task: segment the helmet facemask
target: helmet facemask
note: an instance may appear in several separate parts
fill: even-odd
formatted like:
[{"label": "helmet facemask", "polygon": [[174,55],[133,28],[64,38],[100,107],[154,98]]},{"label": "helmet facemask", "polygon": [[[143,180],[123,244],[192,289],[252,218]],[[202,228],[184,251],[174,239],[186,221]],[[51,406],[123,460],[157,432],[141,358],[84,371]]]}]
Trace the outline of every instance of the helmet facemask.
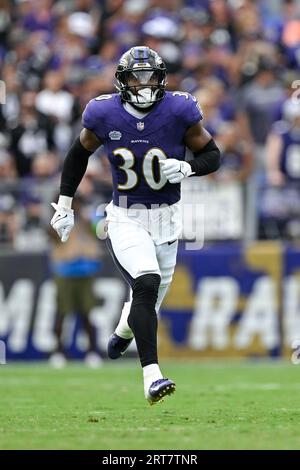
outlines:
[{"label": "helmet facemask", "polygon": [[118,83],[118,88],[124,101],[128,102],[139,108],[146,108],[150,107],[155,103],[163,98],[165,92],[166,80],[166,73],[165,69],[155,68],[149,67],[141,68],[133,66],[133,68],[122,71],[117,71],[116,76]]}]

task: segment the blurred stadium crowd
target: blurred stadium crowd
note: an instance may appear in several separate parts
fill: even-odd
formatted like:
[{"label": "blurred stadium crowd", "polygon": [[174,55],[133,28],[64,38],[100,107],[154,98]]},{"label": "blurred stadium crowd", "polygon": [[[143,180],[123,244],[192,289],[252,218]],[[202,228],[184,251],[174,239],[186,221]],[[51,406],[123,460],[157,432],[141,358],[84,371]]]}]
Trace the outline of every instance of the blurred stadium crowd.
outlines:
[{"label": "blurred stadium crowd", "polygon": [[[5,102],[0,108],[0,247],[11,246],[19,250],[44,249],[48,242],[48,227],[51,214],[50,202],[56,198],[63,159],[67,149],[81,128],[81,114],[87,102],[99,94],[114,92],[114,74],[117,61],[121,54],[133,45],[146,45],[158,51],[165,61],[168,69],[168,89],[187,91],[197,96],[205,116],[205,126],[212,134],[222,149],[223,159],[222,168],[214,178],[222,184],[240,183],[244,196],[244,217],[251,221],[248,228],[254,238],[296,238],[300,236],[299,218],[300,174],[300,100],[296,98],[300,64],[300,1],[286,0],[255,1],[244,0],[0,0],[0,58],[3,99],[6,86]],[[80,187],[80,194],[85,201],[88,217],[93,218],[97,205],[110,200],[111,186],[109,169],[105,158],[97,158],[104,152],[100,149],[91,159],[87,173]]]}]

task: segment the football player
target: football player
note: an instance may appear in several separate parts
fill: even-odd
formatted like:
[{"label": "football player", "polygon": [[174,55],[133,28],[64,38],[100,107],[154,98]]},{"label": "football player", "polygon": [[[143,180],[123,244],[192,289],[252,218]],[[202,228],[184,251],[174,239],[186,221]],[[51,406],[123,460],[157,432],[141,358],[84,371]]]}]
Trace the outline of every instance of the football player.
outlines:
[{"label": "football player", "polygon": [[[152,405],[175,391],[175,382],[163,376],[158,363],[157,346],[157,314],[172,278],[176,261],[178,238],[181,231],[180,183],[186,177],[206,175],[217,170],[220,164],[220,152],[211,136],[201,124],[202,114],[196,99],[186,92],[166,92],[166,67],[160,56],[148,47],[133,47],[122,56],[117,67],[116,76],[118,93],[98,96],[87,104],[82,118],[83,128],[67,154],[63,167],[59,201],[52,204],[55,210],[51,223],[63,242],[67,240],[74,223],[72,199],[87,167],[89,157],[100,145],[104,145],[111,167],[113,183],[113,197],[106,209],[108,228],[108,247],[114,260],[131,287],[131,298],[124,305],[119,323],[108,344],[108,356],[114,360],[125,352],[134,336],[143,372],[145,397]],[[194,158],[189,163],[185,161],[186,146],[193,152]]]}]

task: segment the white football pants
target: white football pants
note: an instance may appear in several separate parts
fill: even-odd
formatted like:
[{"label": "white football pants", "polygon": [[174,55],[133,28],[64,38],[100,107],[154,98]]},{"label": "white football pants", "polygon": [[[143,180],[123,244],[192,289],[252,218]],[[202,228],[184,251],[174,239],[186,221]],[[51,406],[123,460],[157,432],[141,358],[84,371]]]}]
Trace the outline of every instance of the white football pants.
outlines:
[{"label": "white football pants", "polygon": [[[137,214],[125,215],[126,209],[117,208],[113,206],[111,215],[111,204],[107,209],[108,233],[108,247],[117,265],[130,285],[136,278],[146,274],[159,274],[161,278],[156,307],[157,314],[171,282],[175,267],[176,261],[178,243],[177,239],[181,229],[179,218],[179,214],[174,217],[174,207],[172,211],[172,221],[169,220],[168,226],[159,231],[158,237],[157,221],[165,220],[163,226],[168,220],[165,213],[170,212],[169,208],[158,209],[153,209],[160,212],[154,214],[152,209],[144,209]],[[125,338],[133,337],[131,330],[128,325],[127,320],[130,310],[131,304],[131,300],[124,304],[119,324],[116,330],[117,334]],[[121,217],[116,217],[116,212],[120,213]]]}]

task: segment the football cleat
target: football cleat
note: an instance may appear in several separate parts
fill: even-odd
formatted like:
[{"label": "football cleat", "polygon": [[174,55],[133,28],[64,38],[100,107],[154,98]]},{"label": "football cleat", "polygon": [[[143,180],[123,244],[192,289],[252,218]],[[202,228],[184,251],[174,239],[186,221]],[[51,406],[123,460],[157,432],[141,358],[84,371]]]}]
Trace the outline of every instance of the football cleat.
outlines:
[{"label": "football cleat", "polygon": [[113,333],[109,339],[108,344],[107,353],[109,358],[112,359],[117,359],[123,355],[129,346],[133,339],[134,338],[125,339],[119,336],[115,333]]},{"label": "football cleat", "polygon": [[147,399],[150,404],[151,405],[155,404],[159,402],[162,402],[164,397],[168,395],[170,395],[174,393],[176,389],[176,387],[175,383],[171,380],[167,378],[162,378],[152,383],[150,387],[147,395]]}]

